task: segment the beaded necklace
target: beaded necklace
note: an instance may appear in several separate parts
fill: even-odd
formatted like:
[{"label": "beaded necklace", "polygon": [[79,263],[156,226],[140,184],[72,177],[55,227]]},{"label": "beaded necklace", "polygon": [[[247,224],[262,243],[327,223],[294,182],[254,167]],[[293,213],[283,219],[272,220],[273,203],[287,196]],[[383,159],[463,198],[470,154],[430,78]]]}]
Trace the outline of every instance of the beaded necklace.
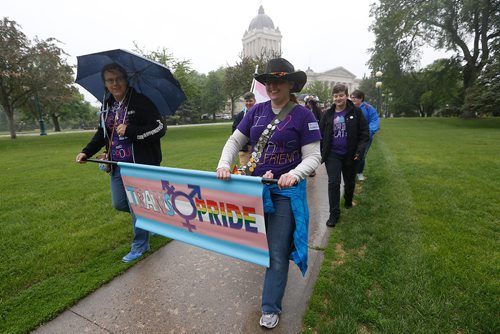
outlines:
[{"label": "beaded necklace", "polygon": [[255,169],[261,158],[265,147],[268,141],[274,133],[278,125],[288,114],[292,110],[295,105],[293,102],[289,101],[281,110],[275,117],[267,126],[262,133],[256,144],[253,149],[253,151],[247,165],[243,166],[242,165],[238,171],[238,174],[243,175],[251,175]]}]

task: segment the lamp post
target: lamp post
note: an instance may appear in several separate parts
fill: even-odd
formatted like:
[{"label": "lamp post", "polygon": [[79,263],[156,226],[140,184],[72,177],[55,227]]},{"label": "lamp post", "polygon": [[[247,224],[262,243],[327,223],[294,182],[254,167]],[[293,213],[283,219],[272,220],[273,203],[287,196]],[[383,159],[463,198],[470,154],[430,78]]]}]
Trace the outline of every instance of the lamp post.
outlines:
[{"label": "lamp post", "polygon": [[40,105],[38,97],[38,94],[35,94],[34,100],[35,104],[37,110],[39,115],[40,133],[41,137],[43,135],[47,135],[46,131],[45,130],[44,122]]},{"label": "lamp post", "polygon": [[381,107],[381,96],[380,92],[382,85],[381,76],[382,78],[383,72],[379,71],[378,70],[375,74],[376,78],[377,82],[376,80],[375,86],[377,89],[377,112],[378,112],[380,116],[382,116]]},{"label": "lamp post", "polygon": [[393,94],[394,93],[390,92],[388,98],[388,104],[386,110],[385,118],[391,117],[390,116],[389,108],[393,107],[392,106],[392,102]]},{"label": "lamp post", "polygon": [[381,95],[381,105],[380,114],[384,116],[385,118],[387,107],[387,94],[382,92]]}]

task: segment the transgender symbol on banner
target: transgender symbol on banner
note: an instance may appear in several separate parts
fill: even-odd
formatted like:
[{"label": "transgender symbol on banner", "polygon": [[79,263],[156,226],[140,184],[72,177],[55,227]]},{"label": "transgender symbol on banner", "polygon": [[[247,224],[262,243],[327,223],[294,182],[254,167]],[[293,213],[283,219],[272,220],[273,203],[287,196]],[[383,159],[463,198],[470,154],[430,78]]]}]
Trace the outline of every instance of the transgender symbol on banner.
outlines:
[{"label": "transgender symbol on banner", "polygon": [[262,196],[263,186],[260,178],[232,175],[230,182],[217,179],[214,172],[209,172],[118,162],[130,206],[136,218],[136,226],[161,235],[246,261],[269,267],[269,254],[265,228]]}]

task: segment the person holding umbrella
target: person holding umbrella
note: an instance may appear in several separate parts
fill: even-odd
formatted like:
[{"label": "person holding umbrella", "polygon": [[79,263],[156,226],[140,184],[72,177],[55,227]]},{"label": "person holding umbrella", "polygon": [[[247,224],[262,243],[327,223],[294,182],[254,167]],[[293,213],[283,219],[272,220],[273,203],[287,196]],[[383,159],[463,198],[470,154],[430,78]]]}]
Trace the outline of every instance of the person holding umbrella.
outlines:
[{"label": "person holding umbrella", "polygon": [[294,66],[284,58],[276,58],[269,61],[266,68],[266,73],[254,76],[257,81],[264,84],[270,101],[257,104],[247,112],[235,131],[229,138],[223,149],[216,173],[218,178],[224,180],[230,180],[230,165],[238,152],[249,140],[252,145],[252,153],[249,163],[241,171],[246,175],[278,179],[277,184],[266,185],[264,189],[265,222],[270,258],[270,267],[266,269],[262,292],[261,317],[259,323],[262,327],[273,328],[277,326],[282,308],[282,301],[286,287],[290,258],[296,263],[304,275],[307,269],[308,235],[308,224],[309,220],[306,195],[306,178],[319,166],[321,158],[319,125],[313,114],[306,108],[297,104],[294,93],[301,91],[307,80],[305,72],[294,70]]},{"label": "person holding umbrella", "polygon": [[[166,133],[166,127],[157,108],[148,97],[138,92],[130,86],[127,71],[117,63],[110,63],[101,68],[101,78],[104,84],[106,97],[101,108],[99,127],[90,141],[76,157],[76,162],[82,163],[100,151],[104,146],[107,153],[106,160],[153,165],[159,166],[162,159],[160,140]],[[110,172],[110,184],[113,207],[120,211],[131,212],[121,177],[119,166],[113,165]],[[150,249],[149,242],[149,232],[135,227],[135,218],[132,212],[133,238],[130,252],[121,259],[125,262],[130,262],[139,258]]]}]

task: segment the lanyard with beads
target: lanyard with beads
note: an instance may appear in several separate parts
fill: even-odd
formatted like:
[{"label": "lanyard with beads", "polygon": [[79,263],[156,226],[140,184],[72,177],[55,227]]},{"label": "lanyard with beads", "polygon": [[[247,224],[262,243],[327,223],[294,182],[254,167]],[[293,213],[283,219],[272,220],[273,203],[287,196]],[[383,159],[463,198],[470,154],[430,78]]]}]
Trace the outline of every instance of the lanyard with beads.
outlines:
[{"label": "lanyard with beads", "polygon": [[292,110],[296,103],[289,101],[281,110],[275,117],[267,126],[262,133],[258,141],[254,147],[252,154],[249,161],[246,166],[242,166],[239,170],[239,174],[244,175],[251,175],[254,170],[259,162],[262,156],[265,147],[268,141],[275,131],[278,125],[288,114]]}]

